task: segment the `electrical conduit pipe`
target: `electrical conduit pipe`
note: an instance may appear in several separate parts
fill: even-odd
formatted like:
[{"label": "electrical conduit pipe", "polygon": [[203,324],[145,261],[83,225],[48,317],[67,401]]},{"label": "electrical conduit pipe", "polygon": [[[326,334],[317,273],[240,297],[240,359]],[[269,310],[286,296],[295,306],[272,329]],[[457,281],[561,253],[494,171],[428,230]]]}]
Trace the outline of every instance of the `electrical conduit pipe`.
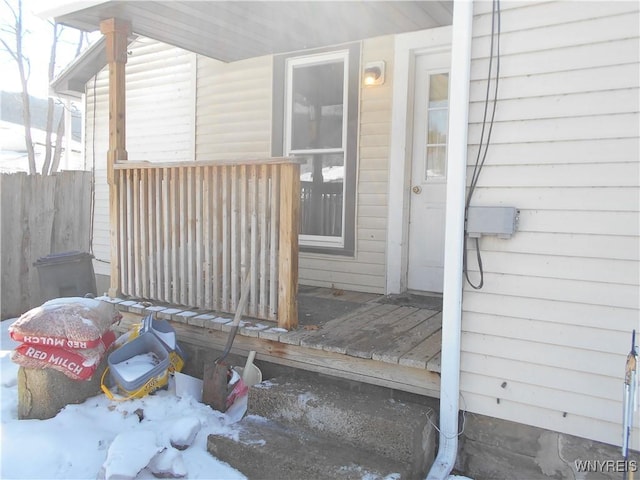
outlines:
[{"label": "electrical conduit pipe", "polygon": [[458,427],[461,327],[463,275],[463,251],[466,181],[469,90],[473,8],[473,0],[455,0],[453,4],[452,47],[449,122],[449,131],[446,209],[443,303],[441,369],[439,440],[439,449],[435,460],[427,476],[427,480],[442,480],[448,477],[456,461],[458,446]]}]

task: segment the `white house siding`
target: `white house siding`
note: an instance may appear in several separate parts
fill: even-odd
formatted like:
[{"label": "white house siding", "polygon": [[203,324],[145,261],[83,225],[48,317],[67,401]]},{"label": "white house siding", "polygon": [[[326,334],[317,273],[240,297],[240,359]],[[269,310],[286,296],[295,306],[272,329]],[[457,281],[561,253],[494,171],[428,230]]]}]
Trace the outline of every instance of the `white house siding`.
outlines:
[{"label": "white house siding", "polygon": [[[503,2],[499,99],[489,152],[473,204],[515,206],[521,210],[519,231],[508,241],[486,236],[480,242],[485,274],[485,287],[477,292],[468,287],[464,291],[461,372],[462,406],[470,411],[615,444],[621,444],[622,394],[625,359],[630,347],[631,330],[639,327],[639,237],[639,27],[638,2]],[[469,132],[469,159],[475,161],[482,120],[491,25],[491,2],[475,3],[472,53]],[[472,279],[478,279],[474,248],[468,252]],[[640,448],[637,419],[633,448]]]},{"label": "white house siding", "polygon": [[394,43],[393,35],[365,40],[362,45],[361,66],[370,61],[384,60],[386,64],[386,75],[385,84],[378,86],[360,88],[360,113],[359,148],[356,211],[355,255],[351,257],[344,257],[305,253],[300,255],[300,282],[304,284],[375,293],[384,293],[385,285],[385,255],[387,227],[388,164],[390,143],[392,99],[392,82]]},{"label": "white house siding", "polygon": [[[129,55],[126,70],[127,118],[127,149],[129,161],[187,161],[194,159],[195,131],[194,99],[195,95],[195,79],[191,72],[195,69],[195,54],[145,38],[139,37],[129,47]],[[108,69],[104,68],[97,76],[96,81],[90,80],[86,87],[86,138],[85,149],[87,160],[87,168],[91,168],[95,153],[95,210],[93,236],[94,269],[97,275],[110,275],[109,261],[110,255],[108,198],[109,194],[106,176],[106,156],[108,149]]]},{"label": "white house siding", "polygon": [[200,161],[266,158],[271,154],[272,97],[272,56],[266,56],[230,63],[226,63],[198,55],[196,113],[197,121],[196,159]]}]

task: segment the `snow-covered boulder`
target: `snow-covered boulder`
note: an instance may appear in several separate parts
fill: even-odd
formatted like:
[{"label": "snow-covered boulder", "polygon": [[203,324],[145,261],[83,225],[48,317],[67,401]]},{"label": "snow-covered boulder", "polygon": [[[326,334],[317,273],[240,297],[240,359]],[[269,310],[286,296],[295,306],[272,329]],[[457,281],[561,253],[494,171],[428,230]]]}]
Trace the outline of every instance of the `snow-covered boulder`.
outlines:
[{"label": "snow-covered boulder", "polygon": [[156,478],[184,478],[188,474],[181,452],[173,448],[169,447],[156,454],[151,460],[147,468]]},{"label": "snow-covered boulder", "polygon": [[192,444],[201,428],[200,420],[196,417],[191,417],[187,416],[176,421],[169,429],[169,438],[171,445],[179,450],[184,450]]}]

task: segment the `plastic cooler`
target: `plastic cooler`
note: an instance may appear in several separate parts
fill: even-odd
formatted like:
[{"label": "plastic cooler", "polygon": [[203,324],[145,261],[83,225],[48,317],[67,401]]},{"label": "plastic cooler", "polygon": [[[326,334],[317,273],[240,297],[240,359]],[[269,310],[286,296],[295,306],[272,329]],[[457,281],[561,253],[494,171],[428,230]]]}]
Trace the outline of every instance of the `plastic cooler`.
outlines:
[{"label": "plastic cooler", "polygon": [[[132,398],[140,398],[168,384],[170,360],[167,350],[157,337],[149,332],[145,332],[113,352],[108,356],[108,365],[112,381],[116,384],[120,393]],[[123,373],[118,365],[139,355],[153,353],[160,362],[143,375],[133,380],[124,378]]]}]

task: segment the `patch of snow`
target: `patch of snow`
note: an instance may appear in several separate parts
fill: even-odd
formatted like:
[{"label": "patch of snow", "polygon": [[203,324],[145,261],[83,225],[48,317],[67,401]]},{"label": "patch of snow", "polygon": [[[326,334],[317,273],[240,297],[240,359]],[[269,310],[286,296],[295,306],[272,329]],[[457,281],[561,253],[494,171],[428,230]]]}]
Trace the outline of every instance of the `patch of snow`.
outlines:
[{"label": "patch of snow", "polygon": [[146,352],[148,353],[139,354],[123,361],[112,365],[112,369],[125,381],[132,382],[145,376],[157,365],[159,364],[159,358],[152,352]]},{"label": "patch of snow", "polygon": [[121,479],[134,479],[142,469],[146,467],[154,456],[163,449],[156,444],[156,433],[150,430],[136,430],[119,433],[112,442],[109,448],[106,461],[103,466],[106,480]]},{"label": "patch of snow", "polygon": [[176,335],[174,331],[168,332],[162,332],[156,329],[152,329],[154,334],[166,345],[171,349],[175,349],[176,345]]},{"label": "patch of snow", "polygon": [[80,297],[62,297],[49,300],[42,304],[42,308],[43,307],[72,304],[79,304],[83,305],[86,309],[92,309],[99,308],[102,302],[98,300],[90,298]]},{"label": "patch of snow", "polygon": [[316,400],[317,398],[316,396],[309,392],[304,392],[306,393],[300,394],[298,396],[298,404],[302,406],[304,406],[310,401]]},{"label": "patch of snow", "polygon": [[212,321],[216,323],[226,324],[232,320],[230,318],[218,317],[217,317],[212,320]]},{"label": "patch of snow", "polygon": [[279,384],[271,380],[267,379],[253,386],[252,388],[257,388],[268,389],[273,387],[279,385]]}]

